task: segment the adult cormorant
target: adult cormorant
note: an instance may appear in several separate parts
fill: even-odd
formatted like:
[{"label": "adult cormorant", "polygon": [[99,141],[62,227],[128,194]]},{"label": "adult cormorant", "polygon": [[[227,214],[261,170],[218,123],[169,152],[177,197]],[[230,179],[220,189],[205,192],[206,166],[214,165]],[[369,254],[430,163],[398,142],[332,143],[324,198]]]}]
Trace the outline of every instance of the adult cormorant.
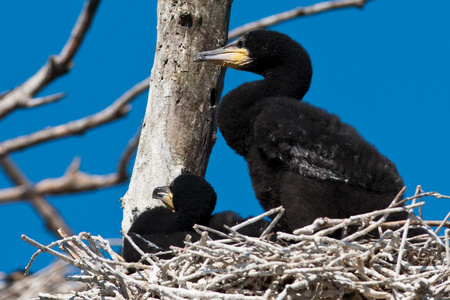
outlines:
[{"label": "adult cormorant", "polygon": [[255,194],[263,208],[267,210],[282,205],[286,208],[285,217],[280,220],[281,230],[290,231],[308,224],[318,217],[341,218],[387,207],[395,196],[403,186],[403,182],[392,162],[377,151],[375,147],[362,138],[353,127],[341,121],[338,116],[304,102],[300,101],[309,89],[312,75],[312,65],[308,54],[302,46],[286,35],[273,31],[259,30],[251,32],[222,48],[198,53],[194,60],[200,62],[205,61],[240,70],[252,72],[264,76],[262,80],[244,83],[223,97],[217,112],[218,126],[228,145],[246,159]]},{"label": "adult cormorant", "polygon": [[[231,227],[245,220],[234,212],[228,211],[215,214],[211,216],[216,204],[216,193],[210,184],[202,177],[186,173],[175,178],[169,186],[156,188],[153,192],[153,198],[162,200],[167,207],[154,207],[140,214],[130,227],[128,234],[136,244],[146,253],[155,253],[170,250],[170,246],[184,247],[184,241],[187,234],[192,235],[192,241],[197,241],[200,237],[193,229],[194,224],[204,225],[228,234],[223,225]],[[254,237],[260,236],[269,223],[265,219],[238,230],[242,233]],[[138,262],[142,257],[125,238],[122,254],[127,262]],[[172,254],[160,255],[160,258],[172,258]],[[217,239],[222,237],[211,234],[212,239]]]}]

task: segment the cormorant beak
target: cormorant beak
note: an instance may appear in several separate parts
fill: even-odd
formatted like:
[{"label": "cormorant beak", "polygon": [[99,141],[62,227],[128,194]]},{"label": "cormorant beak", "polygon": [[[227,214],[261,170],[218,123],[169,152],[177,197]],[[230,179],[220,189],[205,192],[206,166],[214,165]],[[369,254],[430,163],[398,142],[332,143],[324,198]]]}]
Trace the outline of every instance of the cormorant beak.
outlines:
[{"label": "cormorant beak", "polygon": [[248,50],[240,45],[239,40],[229,44],[224,47],[209,51],[200,52],[195,55],[194,60],[196,62],[211,62],[215,64],[221,65],[224,67],[230,67],[238,70],[243,68],[247,65],[252,62],[252,60],[249,54]]},{"label": "cormorant beak", "polygon": [[163,187],[158,187],[153,190],[152,197],[155,199],[161,200],[165,205],[168,208],[175,212],[175,209],[173,203],[173,195],[169,186],[165,186]]}]

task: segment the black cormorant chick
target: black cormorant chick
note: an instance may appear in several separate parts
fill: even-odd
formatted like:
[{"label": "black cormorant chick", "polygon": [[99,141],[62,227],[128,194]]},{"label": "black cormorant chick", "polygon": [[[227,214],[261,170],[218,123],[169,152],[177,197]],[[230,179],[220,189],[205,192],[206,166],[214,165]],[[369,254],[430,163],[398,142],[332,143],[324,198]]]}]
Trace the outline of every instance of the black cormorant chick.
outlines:
[{"label": "black cormorant chick", "polygon": [[282,205],[286,208],[285,217],[280,220],[281,230],[291,231],[308,224],[318,217],[341,218],[387,207],[395,196],[403,186],[403,182],[394,164],[360,136],[352,126],[342,122],[338,116],[304,102],[300,101],[309,89],[312,75],[312,68],[309,56],[303,47],[286,35],[272,31],[261,30],[248,33],[234,42],[222,48],[196,54],[195,61],[209,62],[262,75],[264,79],[243,84],[222,98],[217,114],[218,125],[228,145],[246,159],[255,193],[263,208],[267,210]]},{"label": "black cormorant chick", "polygon": [[[216,194],[213,188],[204,178],[191,174],[184,174],[179,176],[167,187],[158,187],[153,192],[153,198],[162,200],[168,207],[156,207],[141,213],[129,229],[128,234],[139,247],[146,253],[153,253],[170,250],[170,246],[184,247],[184,241],[187,234],[191,235],[193,241],[197,241],[200,237],[193,229],[194,224],[204,225],[228,234],[223,225],[233,226],[245,220],[234,212],[228,211],[215,214],[211,216],[216,204]],[[256,237],[260,235],[268,225],[268,221],[262,220],[238,230],[241,233]],[[124,259],[129,262],[136,262],[142,259],[140,255],[125,238],[122,252]],[[173,256],[170,254],[159,256],[166,259]],[[221,237],[211,234],[212,238],[217,239]]]},{"label": "black cormorant chick", "polygon": [[[202,178],[198,176],[190,174],[184,174],[179,176],[167,187],[158,187],[153,192],[153,198],[162,200],[167,207],[154,207],[142,213],[132,224],[128,232],[128,234],[139,247],[146,253],[153,253],[170,250],[171,245],[180,247],[184,247],[184,241],[187,234],[198,236],[193,229],[194,224],[207,225],[209,221],[216,204],[216,194],[213,188]],[[126,261],[133,262],[139,261],[141,257],[137,251],[133,248],[129,242],[125,239],[123,249],[123,256]],[[161,258],[168,258],[172,255],[166,255]],[[142,238],[138,237],[139,234]]]}]

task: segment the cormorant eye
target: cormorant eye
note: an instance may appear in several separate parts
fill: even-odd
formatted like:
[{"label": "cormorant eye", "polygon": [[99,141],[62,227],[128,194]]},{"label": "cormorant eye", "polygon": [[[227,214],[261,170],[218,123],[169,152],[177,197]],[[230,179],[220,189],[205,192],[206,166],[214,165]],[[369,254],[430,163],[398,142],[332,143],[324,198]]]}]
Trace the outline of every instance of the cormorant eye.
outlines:
[{"label": "cormorant eye", "polygon": [[238,48],[243,48],[244,46],[244,42],[242,40],[238,40],[236,45],[237,45]]}]

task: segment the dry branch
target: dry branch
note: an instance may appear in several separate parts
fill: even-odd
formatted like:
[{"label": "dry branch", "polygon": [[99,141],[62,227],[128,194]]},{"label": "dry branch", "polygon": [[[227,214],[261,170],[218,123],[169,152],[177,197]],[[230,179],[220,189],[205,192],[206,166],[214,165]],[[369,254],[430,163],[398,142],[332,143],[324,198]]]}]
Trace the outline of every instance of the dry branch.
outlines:
[{"label": "dry branch", "polygon": [[[95,175],[84,173],[80,171],[80,160],[76,157],[67,169],[66,173],[61,178],[45,179],[33,185],[27,184],[0,190],[0,203],[18,200],[23,200],[42,195],[51,195],[82,192],[99,189],[117,185],[126,181],[130,177],[127,173],[126,168],[131,157],[137,146],[139,139],[139,132],[128,144],[120,159],[116,173],[101,175]],[[66,233],[71,231],[65,229]]]},{"label": "dry branch", "polygon": [[103,124],[107,123],[124,116],[128,111],[127,105],[139,95],[148,89],[149,78],[147,78],[132,87],[108,107],[93,115],[61,125],[53,127],[49,127],[31,134],[24,136],[20,136],[0,143],[0,157],[8,154],[14,151],[24,149],[37,144],[73,135],[79,135],[90,129],[95,128]]},{"label": "dry branch", "polygon": [[229,32],[229,38],[230,40],[238,37],[250,31],[266,28],[295,18],[303,16],[316,14],[331,10],[344,8],[351,7],[355,7],[362,8],[366,4],[367,0],[335,0],[333,1],[327,1],[314,4],[310,6],[304,7],[298,7],[294,9],[284,12],[263,18],[259,20],[245,24]]},{"label": "dry branch", "polygon": [[[207,234],[211,229],[201,226],[196,227],[202,234],[202,239],[194,244],[187,239],[185,248],[172,247],[174,257],[169,260],[158,259],[154,254],[144,255],[149,264],[122,262],[110,248],[108,242],[99,237],[93,237],[86,233],[64,238],[47,246],[32,241],[41,251],[53,252],[51,247],[62,246],[69,253],[75,253],[76,260],[66,255],[64,260],[71,261],[83,270],[83,274],[69,279],[89,284],[83,292],[56,295],[42,294],[39,299],[100,299],[153,299],[158,298],[179,299],[341,299],[345,296],[358,299],[391,299],[394,294],[396,299],[441,299],[450,296],[450,273],[448,269],[450,254],[447,229],[444,237],[439,237],[438,243],[432,235],[423,235],[418,238],[407,238],[401,233],[407,231],[406,226],[394,231],[388,229],[378,240],[367,237],[349,242],[321,236],[322,229],[298,231],[310,233],[297,235],[278,232],[276,243],[264,237],[255,238],[242,235],[233,230],[221,240],[210,240]],[[381,214],[377,210],[370,218],[369,223],[362,220],[367,216],[358,216],[338,221],[360,225],[362,231]],[[126,273],[128,267],[142,270],[131,275]],[[405,210],[412,209],[416,205],[406,205]],[[387,214],[394,208],[389,208],[381,212]],[[110,258],[102,256],[101,252],[109,253]],[[398,249],[404,243],[403,255]],[[394,270],[399,266],[397,276]],[[415,195],[417,199],[424,193]],[[252,220],[257,221],[260,216]]]},{"label": "dry branch", "polygon": [[[44,196],[36,194],[30,196],[31,203],[40,216],[44,221],[47,229],[54,234],[57,235],[57,229],[62,228],[65,232],[72,233],[72,231],[65,221],[53,205],[50,204]],[[4,157],[0,158],[0,166],[2,167],[6,174],[15,185],[20,186],[26,189],[30,188],[31,183],[25,175],[9,156]]]},{"label": "dry branch", "polygon": [[57,93],[55,94],[46,96],[32,99],[30,101],[26,101],[26,102],[23,107],[30,108],[39,106],[50,103],[55,102],[61,99],[67,95],[64,93]]},{"label": "dry branch", "polygon": [[79,16],[68,40],[59,55],[54,56],[50,56],[46,64],[36,73],[21,85],[5,93],[0,100],[0,119],[20,107],[32,107],[38,105],[49,103],[48,99],[44,101],[38,101],[32,99],[35,95],[53,80],[69,71],[72,65],[72,60],[74,56],[79,48],[86,33],[89,28],[99,3],[99,0],[87,0]]}]

